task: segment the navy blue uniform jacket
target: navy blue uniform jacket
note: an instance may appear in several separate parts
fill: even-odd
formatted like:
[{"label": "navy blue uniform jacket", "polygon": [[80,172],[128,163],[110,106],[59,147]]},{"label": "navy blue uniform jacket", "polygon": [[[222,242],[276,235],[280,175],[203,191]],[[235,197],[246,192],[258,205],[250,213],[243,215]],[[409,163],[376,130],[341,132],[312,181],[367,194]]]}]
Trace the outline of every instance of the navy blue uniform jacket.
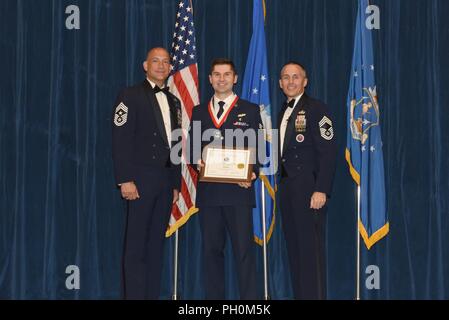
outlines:
[{"label": "navy blue uniform jacket", "polygon": [[[289,119],[285,134],[283,152],[281,156],[280,167],[281,177],[294,177],[300,174],[312,174],[315,182],[313,186],[309,186],[313,192],[320,192],[325,193],[330,197],[336,164],[336,150],[337,146],[334,134],[334,130],[331,119],[325,104],[304,94],[296,105]],[[278,117],[281,122],[285,111],[285,106]],[[281,127],[279,122],[278,128]]]},{"label": "navy blue uniform jacket", "polygon": [[[155,93],[149,82],[146,79],[143,83],[123,89],[117,98],[113,113],[113,154],[115,178],[118,184],[135,180],[140,168],[154,170],[170,170],[173,188],[180,189],[181,179],[180,165],[174,165],[170,158],[170,151],[161,111]],[[171,129],[173,130],[180,127],[181,111],[180,101],[173,95],[167,92],[167,99],[170,107]],[[177,142],[173,141],[172,146]]]}]

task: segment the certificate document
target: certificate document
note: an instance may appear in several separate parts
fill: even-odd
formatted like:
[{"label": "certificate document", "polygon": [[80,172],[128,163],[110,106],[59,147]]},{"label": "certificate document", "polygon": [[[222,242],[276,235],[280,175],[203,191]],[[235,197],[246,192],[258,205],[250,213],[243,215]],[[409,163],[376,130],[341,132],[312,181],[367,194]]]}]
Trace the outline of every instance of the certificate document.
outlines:
[{"label": "certificate document", "polygon": [[213,182],[228,183],[251,182],[252,168],[251,160],[252,158],[252,149],[232,149],[217,147],[206,147],[204,159],[205,166],[201,168],[200,175],[200,181]]}]

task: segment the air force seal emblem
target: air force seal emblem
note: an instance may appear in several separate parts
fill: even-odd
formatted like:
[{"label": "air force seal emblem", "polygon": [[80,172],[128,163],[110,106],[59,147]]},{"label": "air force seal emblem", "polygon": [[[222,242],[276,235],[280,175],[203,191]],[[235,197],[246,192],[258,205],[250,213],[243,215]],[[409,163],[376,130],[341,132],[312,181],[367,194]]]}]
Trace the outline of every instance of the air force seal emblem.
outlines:
[{"label": "air force seal emblem", "polygon": [[368,140],[370,131],[374,126],[379,126],[379,121],[380,115],[378,102],[377,98],[376,87],[372,88],[371,87],[367,88],[363,88],[364,92],[366,95],[359,100],[353,99],[350,102],[350,125],[352,137],[353,139],[358,140],[363,144]]}]

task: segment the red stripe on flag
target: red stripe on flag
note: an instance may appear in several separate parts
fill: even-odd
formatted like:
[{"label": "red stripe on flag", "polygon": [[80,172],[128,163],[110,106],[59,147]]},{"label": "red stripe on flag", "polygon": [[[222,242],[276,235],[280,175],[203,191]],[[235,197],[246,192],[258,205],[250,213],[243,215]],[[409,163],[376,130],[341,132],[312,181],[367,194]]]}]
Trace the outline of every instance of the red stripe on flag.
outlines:
[{"label": "red stripe on flag", "polygon": [[191,177],[192,177],[193,182],[196,186],[198,175],[197,171],[194,169],[192,165],[188,165],[187,167]]},{"label": "red stripe on flag", "polygon": [[197,89],[198,97],[199,95],[199,86],[198,73],[197,64],[194,64],[189,66],[190,72],[192,75],[193,80],[194,78],[195,86]]},{"label": "red stripe on flag", "polygon": [[184,199],[186,206],[187,209],[191,208],[193,205],[191,200],[191,196],[188,188],[184,178],[182,178],[182,183],[181,190],[183,195],[185,195],[184,198]]},{"label": "red stripe on flag", "polygon": [[172,207],[171,215],[175,218],[176,222],[177,221],[183,217],[183,215],[180,211],[177,205],[178,204],[173,204]]},{"label": "red stripe on flag", "polygon": [[191,97],[189,92],[181,76],[180,72],[178,72],[173,75],[174,83],[183,101],[190,120],[192,109],[194,104]]}]

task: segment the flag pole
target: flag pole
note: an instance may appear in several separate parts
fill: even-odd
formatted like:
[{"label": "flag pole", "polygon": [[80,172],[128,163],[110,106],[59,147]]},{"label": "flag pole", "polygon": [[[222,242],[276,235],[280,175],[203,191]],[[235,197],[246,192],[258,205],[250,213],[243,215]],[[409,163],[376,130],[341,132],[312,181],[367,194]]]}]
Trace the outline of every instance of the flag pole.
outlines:
[{"label": "flag pole", "polygon": [[360,300],[360,227],[359,223],[360,219],[360,190],[360,185],[358,185],[357,188],[357,220],[356,222],[357,226],[356,230],[357,234],[357,258],[356,269],[357,267],[356,274],[356,300]]},{"label": "flag pole", "polygon": [[266,211],[265,204],[265,186],[263,180],[261,180],[261,192],[262,214],[262,219],[263,241],[263,261],[264,283],[264,300],[268,300],[270,299],[268,293],[268,276],[267,271],[268,267],[267,262],[267,251],[266,230],[266,214],[265,209]]},{"label": "flag pole", "polygon": [[178,273],[178,230],[176,230],[175,233],[175,237],[174,256],[174,262],[173,281],[173,291],[172,300],[178,300],[179,298],[177,293]]}]

